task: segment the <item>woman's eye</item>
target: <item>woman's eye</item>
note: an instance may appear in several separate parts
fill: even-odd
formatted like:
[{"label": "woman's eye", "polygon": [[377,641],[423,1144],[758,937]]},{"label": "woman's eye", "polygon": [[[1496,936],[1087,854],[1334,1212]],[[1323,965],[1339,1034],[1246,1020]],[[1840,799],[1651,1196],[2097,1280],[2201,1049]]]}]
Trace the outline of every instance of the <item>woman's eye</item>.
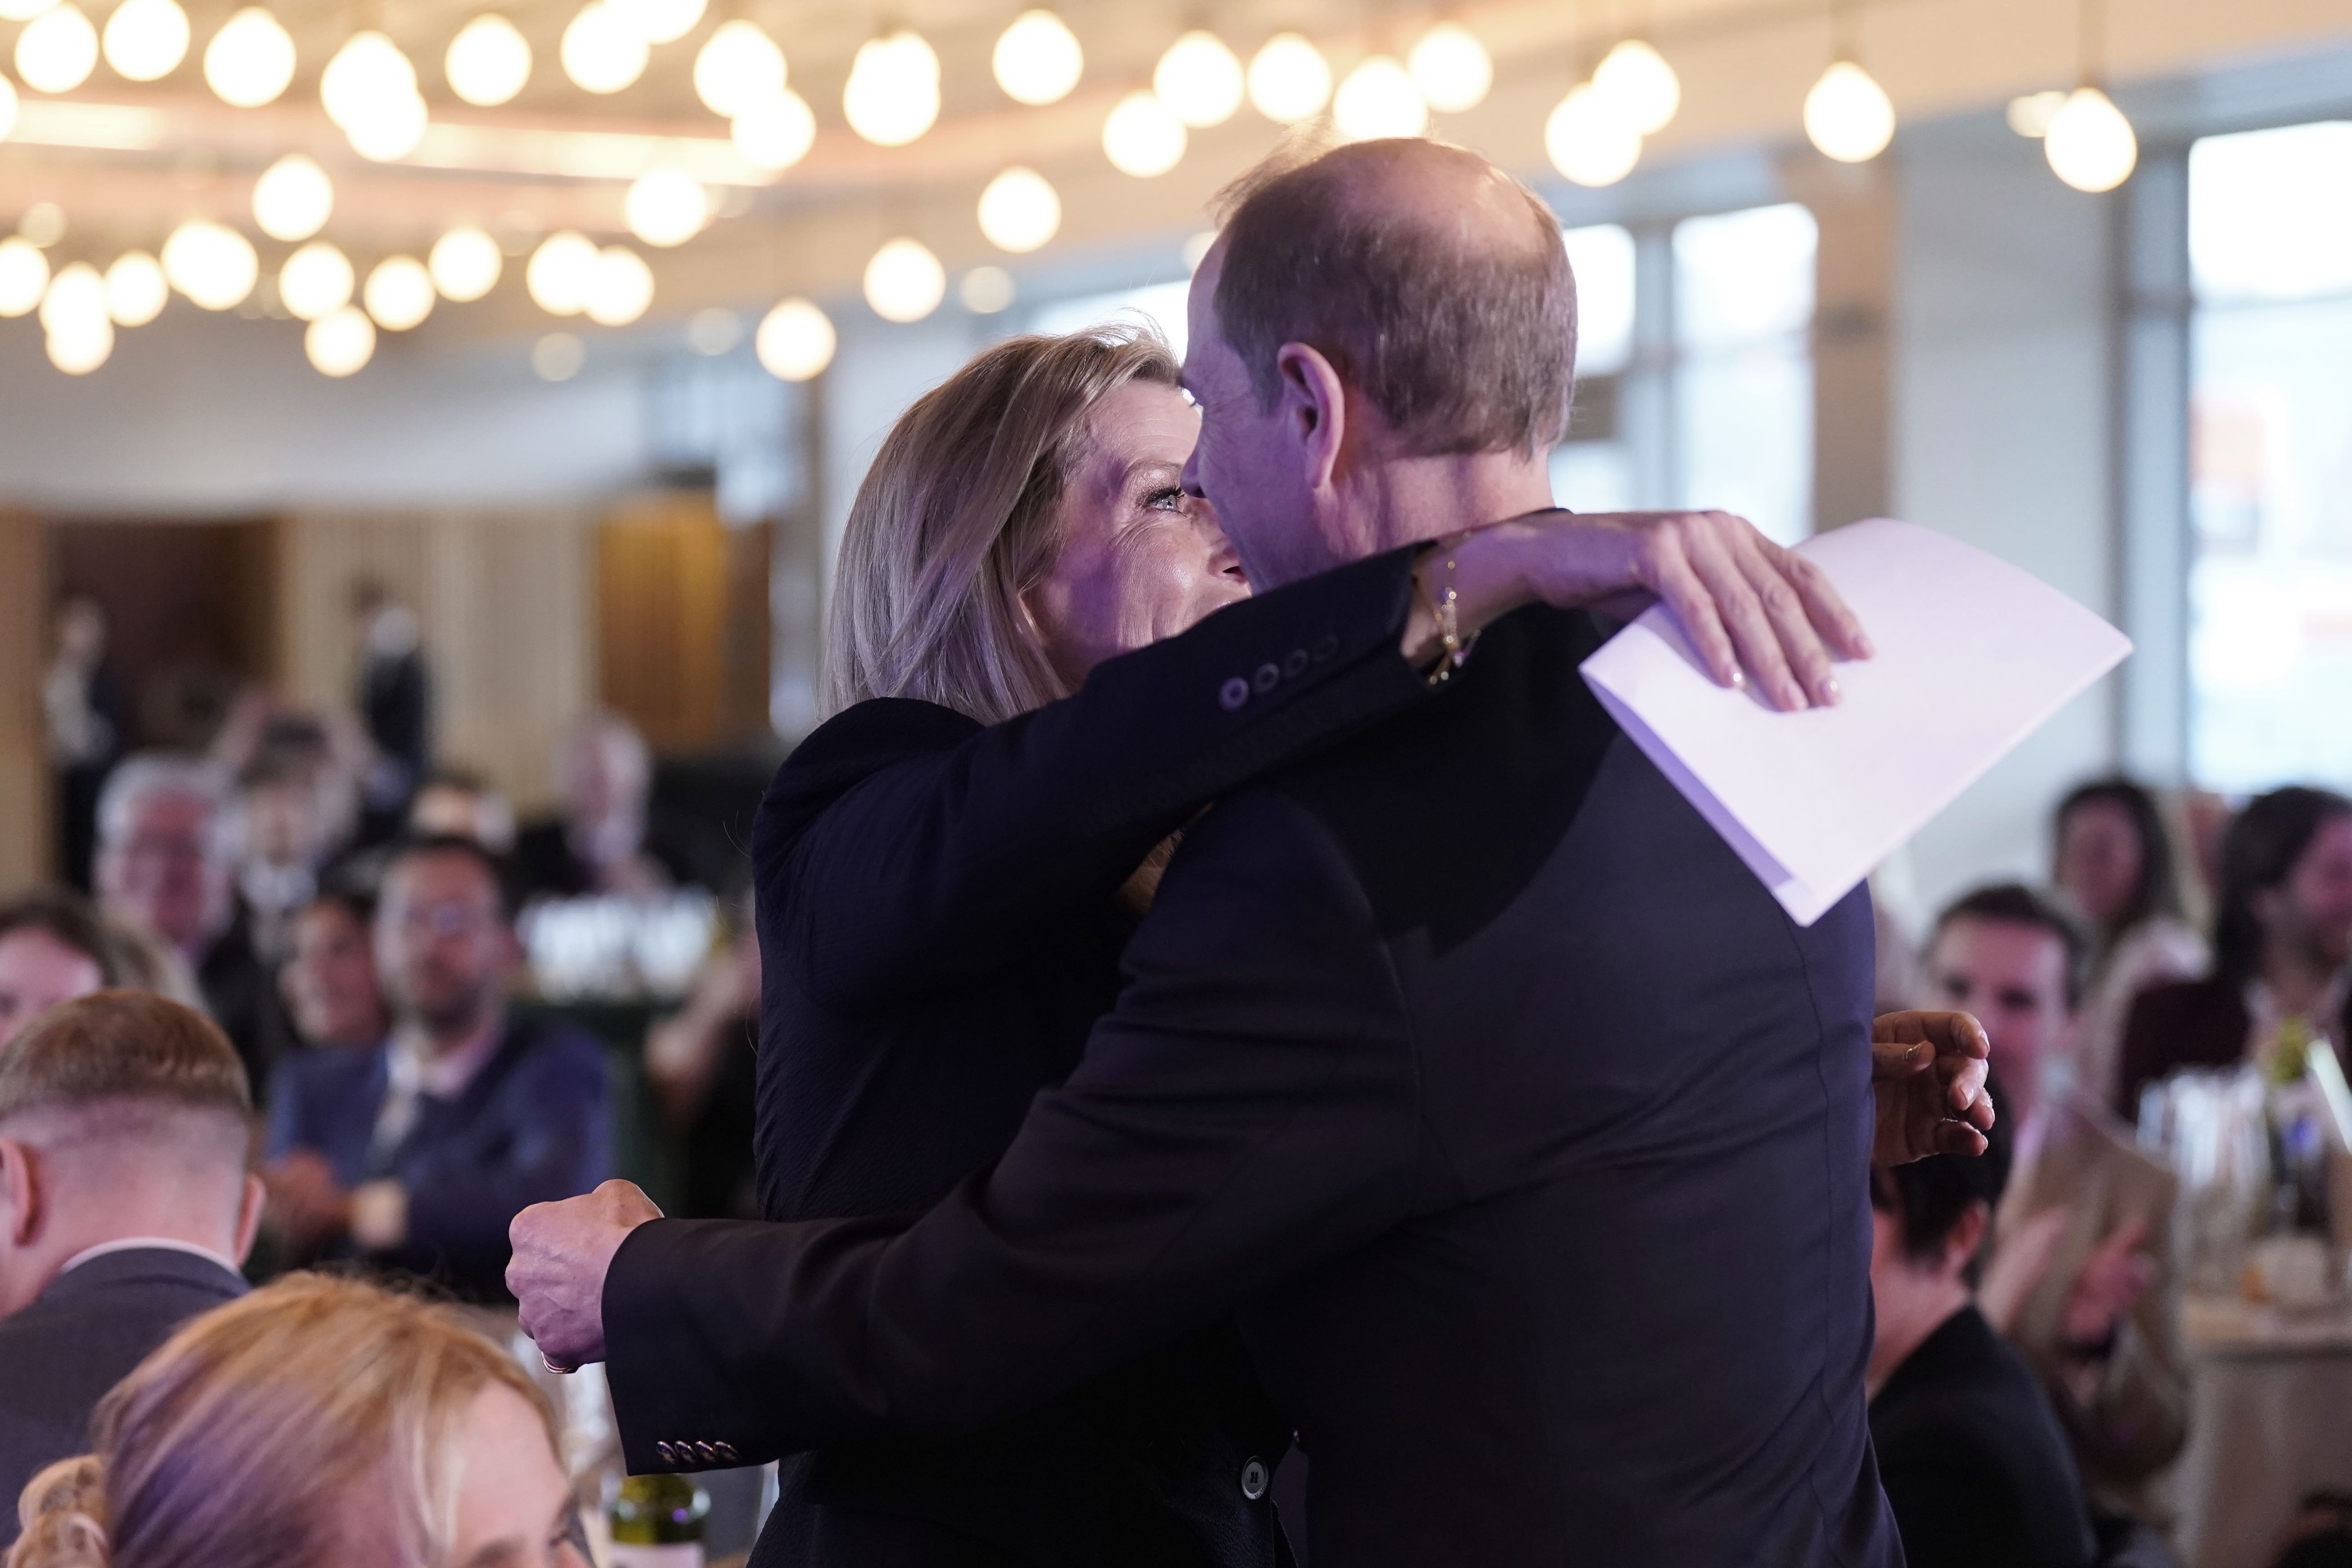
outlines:
[{"label": "woman's eye", "polygon": [[1145,508],[1152,510],[1181,510],[1184,498],[1181,487],[1168,487],[1148,492],[1144,499]]}]

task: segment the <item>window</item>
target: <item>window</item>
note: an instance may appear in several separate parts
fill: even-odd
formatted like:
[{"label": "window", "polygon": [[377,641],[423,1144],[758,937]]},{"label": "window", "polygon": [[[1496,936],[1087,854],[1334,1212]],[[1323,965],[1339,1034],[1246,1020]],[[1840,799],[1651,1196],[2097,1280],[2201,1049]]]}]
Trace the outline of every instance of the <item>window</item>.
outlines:
[{"label": "window", "polygon": [[2192,280],[2189,630],[2189,767],[2200,784],[2242,792],[2298,781],[2352,785],[2352,123],[2330,122],[2209,138],[2196,143],[2189,157],[2189,233]]},{"label": "window", "polygon": [[1568,230],[1563,237],[1578,288],[1577,389],[1569,438],[1555,449],[1552,464],[1553,491],[1559,502],[1580,511],[1629,510],[1639,505],[1635,443],[1621,410],[1621,396],[1633,355],[1637,258],[1634,237],[1622,226],[1604,225]]},{"label": "window", "polygon": [[1025,330],[1044,334],[1065,334],[1099,324],[1145,320],[1156,324],[1181,363],[1187,344],[1189,280],[1147,286],[1121,291],[1067,299],[1042,305],[1030,314]]}]

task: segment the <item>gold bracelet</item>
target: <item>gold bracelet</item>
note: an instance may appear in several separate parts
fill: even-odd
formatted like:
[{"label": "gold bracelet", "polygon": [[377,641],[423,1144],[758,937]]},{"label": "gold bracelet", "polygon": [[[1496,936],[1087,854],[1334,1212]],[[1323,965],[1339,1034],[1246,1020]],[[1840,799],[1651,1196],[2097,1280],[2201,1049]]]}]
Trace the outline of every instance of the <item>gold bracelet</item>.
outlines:
[{"label": "gold bracelet", "polygon": [[1424,677],[1432,687],[1444,684],[1466,662],[1478,636],[1475,630],[1467,640],[1460,637],[1458,613],[1459,597],[1455,584],[1456,563],[1454,552],[1466,534],[1441,543],[1447,578],[1442,595],[1431,596],[1417,569],[1414,581],[1431,607],[1437,623],[1442,652],[1435,668]]}]

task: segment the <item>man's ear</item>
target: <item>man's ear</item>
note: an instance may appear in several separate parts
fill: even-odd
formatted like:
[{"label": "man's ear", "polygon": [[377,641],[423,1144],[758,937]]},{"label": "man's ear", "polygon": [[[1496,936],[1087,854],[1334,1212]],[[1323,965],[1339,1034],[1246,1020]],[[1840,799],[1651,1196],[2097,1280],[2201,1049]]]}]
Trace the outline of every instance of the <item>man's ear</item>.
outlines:
[{"label": "man's ear", "polygon": [[244,1178],[242,1195],[235,1226],[232,1258],[240,1267],[246,1262],[254,1246],[268,1192],[260,1176],[248,1173]]},{"label": "man's ear", "polygon": [[44,1221],[42,1186],[37,1154],[28,1145],[13,1139],[0,1138],[0,1242],[16,1248],[30,1244]]},{"label": "man's ear", "polygon": [[1990,1208],[1983,1200],[1971,1201],[1955,1223],[1947,1238],[1947,1258],[1955,1272],[1964,1270],[1974,1258],[1986,1241],[1990,1224]]},{"label": "man's ear", "polygon": [[1278,413],[1299,445],[1305,459],[1305,477],[1311,492],[1332,489],[1347,435],[1347,409],[1344,385],[1333,366],[1318,351],[1305,343],[1286,342],[1277,352],[1276,362],[1281,397]]}]

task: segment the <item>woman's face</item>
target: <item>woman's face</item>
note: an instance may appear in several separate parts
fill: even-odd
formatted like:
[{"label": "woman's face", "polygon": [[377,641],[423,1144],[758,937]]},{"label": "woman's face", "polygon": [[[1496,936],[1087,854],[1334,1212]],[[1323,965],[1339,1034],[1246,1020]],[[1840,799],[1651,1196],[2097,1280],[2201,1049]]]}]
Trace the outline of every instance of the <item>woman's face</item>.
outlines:
[{"label": "woman's face", "polygon": [[303,910],[293,921],[291,952],[279,977],[283,994],[298,1030],[311,1045],[371,1044],[382,1037],[387,1024],[373,957],[371,935],[347,905],[324,900]]},{"label": "woman's face", "polygon": [[460,1480],[456,1510],[456,1535],[449,1561],[458,1568],[592,1568],[575,1545],[573,1498],[539,1415],[519,1394],[502,1384],[490,1384],[476,1395],[457,1439]]},{"label": "woman's face", "polygon": [[1091,414],[1087,447],[1067,479],[1059,521],[1066,543],[1045,578],[1026,596],[1050,660],[1065,684],[1074,690],[1096,664],[1187,629],[1208,614],[1247,595],[1249,584],[1208,502],[1183,494],[1180,477],[1200,430],[1200,416],[1177,388],[1133,381],[1107,395]]},{"label": "woman's face", "polygon": [[2145,852],[2132,816],[2121,806],[2110,801],[2093,799],[2069,812],[2062,822],[2055,870],[2058,885],[2071,896],[2086,918],[2103,929],[2112,926],[2127,910],[2143,872]]}]

